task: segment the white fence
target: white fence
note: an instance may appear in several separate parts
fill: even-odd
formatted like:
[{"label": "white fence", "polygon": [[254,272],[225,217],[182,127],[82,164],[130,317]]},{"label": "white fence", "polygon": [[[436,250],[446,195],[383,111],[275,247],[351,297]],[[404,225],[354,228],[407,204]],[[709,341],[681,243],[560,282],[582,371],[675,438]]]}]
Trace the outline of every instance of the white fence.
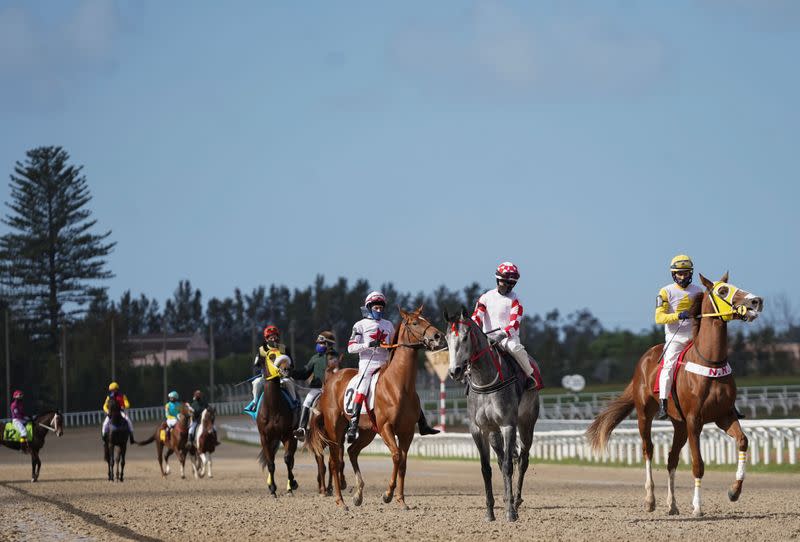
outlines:
[{"label": "white fence", "polygon": [[[625,421],[612,433],[607,450],[602,454],[593,454],[584,435],[588,422],[566,422],[572,427],[565,429],[552,429],[561,422],[547,424],[545,419],[537,423],[531,455],[534,459],[551,460],[580,460],[590,462],[621,462],[629,464],[642,462],[641,440],[635,422]],[[751,464],[797,463],[800,446],[800,420],[788,419],[784,420],[742,420],[741,423],[749,440],[749,458]],[[446,433],[433,436],[415,435],[409,454],[422,457],[477,459],[479,455],[471,436],[463,433]],[[701,450],[705,464],[736,464],[739,453],[732,438],[710,423],[705,427],[701,435]],[[654,464],[665,464],[672,441],[672,425],[668,422],[655,422],[651,431],[654,444]],[[221,426],[229,439],[257,444],[260,440],[256,428],[251,424],[226,424]],[[366,453],[389,454],[388,450],[379,437],[364,449]],[[681,459],[688,464],[690,460],[688,445],[683,447]]]}]

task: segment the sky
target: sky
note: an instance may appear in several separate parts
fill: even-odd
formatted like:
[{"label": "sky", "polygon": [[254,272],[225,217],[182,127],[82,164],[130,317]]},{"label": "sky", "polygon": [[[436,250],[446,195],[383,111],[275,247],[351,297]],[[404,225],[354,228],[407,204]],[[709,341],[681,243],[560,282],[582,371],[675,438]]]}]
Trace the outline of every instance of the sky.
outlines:
[{"label": "sky", "polygon": [[[771,300],[782,296],[800,312],[800,294],[794,289],[800,258],[798,134],[800,85],[800,1],[708,0],[661,2],[494,1],[318,2],[81,2],[0,1],[0,173],[9,174],[28,149],[42,145],[62,145],[87,176],[98,231],[111,230],[116,247],[108,262],[116,277],[106,283],[113,299],[129,290],[165,301],[184,278],[209,298],[272,283],[304,288],[318,275],[392,283],[401,291],[430,291],[442,284],[456,290],[474,281],[491,288],[495,266],[506,259],[518,264],[522,277],[516,289],[528,314],[589,308],[606,327],[638,330],[651,325],[657,290],[670,281],[668,263],[677,252],[691,255],[699,272],[716,279],[729,269],[733,284]],[[9,202],[9,183],[1,182],[0,197]]]}]

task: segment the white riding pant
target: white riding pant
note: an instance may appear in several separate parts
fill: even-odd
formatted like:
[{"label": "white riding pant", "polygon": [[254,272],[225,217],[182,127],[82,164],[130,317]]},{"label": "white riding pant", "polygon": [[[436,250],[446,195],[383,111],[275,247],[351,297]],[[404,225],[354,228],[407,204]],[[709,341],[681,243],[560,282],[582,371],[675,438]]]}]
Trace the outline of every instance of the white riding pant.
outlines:
[{"label": "white riding pant", "polygon": [[21,438],[27,438],[27,432],[24,421],[19,419],[12,419],[12,423],[17,430]]},{"label": "white riding pant", "polygon": [[673,372],[677,361],[680,354],[687,344],[692,339],[689,337],[683,338],[675,336],[665,349],[663,355],[664,363],[659,378],[659,399],[668,399],[673,379]]},{"label": "white riding pant", "polygon": [[167,427],[171,429],[173,427],[177,424],[178,421],[177,418],[168,418],[166,421]]},{"label": "white riding pant", "polygon": [[264,388],[265,379],[261,376],[260,377],[253,380],[252,384],[253,402],[257,402],[259,396],[262,392]]},{"label": "white riding pant", "polygon": [[318,388],[311,388],[308,392],[303,403],[303,408],[312,408],[313,404],[317,397],[321,394],[322,390]]},{"label": "white riding pant", "polygon": [[359,369],[357,377],[357,383],[360,382],[356,389],[356,393],[366,397],[368,394],[373,376],[377,372],[387,363],[386,361],[364,360],[359,360]]},{"label": "white riding pant", "polygon": [[282,387],[283,387],[296,402],[298,399],[295,382],[292,378],[288,377],[284,378],[281,378],[280,382]]},{"label": "white riding pant", "polygon": [[[105,435],[108,434],[110,426],[110,416],[106,416],[102,425],[101,435]],[[133,426],[131,421],[125,412],[121,412],[120,414],[127,423],[130,432],[133,433]]]},{"label": "white riding pant", "polygon": [[501,348],[513,356],[522,370],[528,377],[532,377],[533,371],[527,351],[517,338],[508,337],[502,340],[499,344]]}]

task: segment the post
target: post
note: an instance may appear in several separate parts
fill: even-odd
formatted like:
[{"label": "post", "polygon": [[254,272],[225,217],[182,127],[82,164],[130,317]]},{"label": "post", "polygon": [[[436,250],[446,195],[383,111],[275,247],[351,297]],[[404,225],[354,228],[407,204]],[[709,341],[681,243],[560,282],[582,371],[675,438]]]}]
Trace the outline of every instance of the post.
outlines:
[{"label": "post", "polygon": [[112,312],[111,319],[111,380],[114,381],[116,380],[115,373],[115,320]]},{"label": "post", "polygon": [[295,325],[294,320],[291,320],[289,326],[289,331],[290,345],[289,345],[291,352],[292,356],[296,355],[295,352]]},{"label": "post", "polygon": [[11,362],[10,357],[10,345],[9,322],[9,311],[7,307],[5,310],[5,358],[6,362],[5,371],[5,386],[7,417],[11,417],[10,409],[11,397],[10,374],[10,366]]},{"label": "post", "polygon": [[68,405],[67,398],[68,391],[67,372],[66,338],[66,325],[65,320],[62,320],[61,333],[61,358],[63,387],[62,408],[62,412],[66,414]]},{"label": "post", "polygon": [[214,364],[215,358],[215,352],[213,328],[213,321],[209,319],[209,401],[213,403],[215,400]]},{"label": "post", "polygon": [[440,380],[440,421],[441,431],[445,433],[446,419],[446,405],[445,401],[446,397],[446,389],[445,380]]},{"label": "post", "polygon": [[162,327],[163,331],[162,340],[162,351],[163,369],[162,400],[166,400],[167,392],[167,355],[166,338],[167,334],[166,327],[166,322],[162,320]]},{"label": "post", "polygon": [[254,358],[256,353],[256,323],[253,321],[251,324],[251,358]]}]

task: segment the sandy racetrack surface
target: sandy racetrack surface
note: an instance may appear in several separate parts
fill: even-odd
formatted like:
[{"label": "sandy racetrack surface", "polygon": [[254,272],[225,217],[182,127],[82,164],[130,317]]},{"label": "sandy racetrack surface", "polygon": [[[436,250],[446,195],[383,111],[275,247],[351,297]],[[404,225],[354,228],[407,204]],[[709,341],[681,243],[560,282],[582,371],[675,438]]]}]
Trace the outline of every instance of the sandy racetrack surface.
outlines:
[{"label": "sandy racetrack surface", "polygon": [[[705,518],[691,518],[692,477],[686,466],[680,466],[676,487],[681,516],[666,516],[664,471],[656,473],[657,510],[649,514],[643,511],[643,469],[536,465],[528,472],[519,521],[511,525],[504,520],[500,473],[494,469],[497,522],[485,523],[482,484],[478,462],[409,459],[406,497],[411,510],[402,512],[395,503],[384,505],[380,498],[391,470],[389,458],[367,456],[361,460],[366,483],[363,506],[354,508],[348,491],[349,512],[338,509],[332,499],[316,495],[316,469],[311,454],[299,452],[295,471],[300,487],[293,496],[285,496],[286,472],[282,460],[275,470],[280,498],[270,498],[256,459],[256,447],[225,442],[215,455],[213,479],[194,480],[187,464],[187,478],[181,481],[176,463],[172,461],[172,473],[164,480],[158,472],[154,445],[129,448],[125,483],[111,483],[105,480],[105,466],[97,430],[68,430],[60,440],[50,434],[43,452],[40,482],[30,483],[30,458],[4,448],[0,449],[0,540],[211,540],[224,539],[413,540],[443,540],[505,537],[566,540],[655,539],[705,539],[780,540],[800,537],[800,475],[749,474],[739,503],[729,503],[725,493],[734,472],[707,472],[703,482]],[[138,438],[146,438],[144,427],[139,427]],[[353,480],[349,465],[345,474]]]}]

